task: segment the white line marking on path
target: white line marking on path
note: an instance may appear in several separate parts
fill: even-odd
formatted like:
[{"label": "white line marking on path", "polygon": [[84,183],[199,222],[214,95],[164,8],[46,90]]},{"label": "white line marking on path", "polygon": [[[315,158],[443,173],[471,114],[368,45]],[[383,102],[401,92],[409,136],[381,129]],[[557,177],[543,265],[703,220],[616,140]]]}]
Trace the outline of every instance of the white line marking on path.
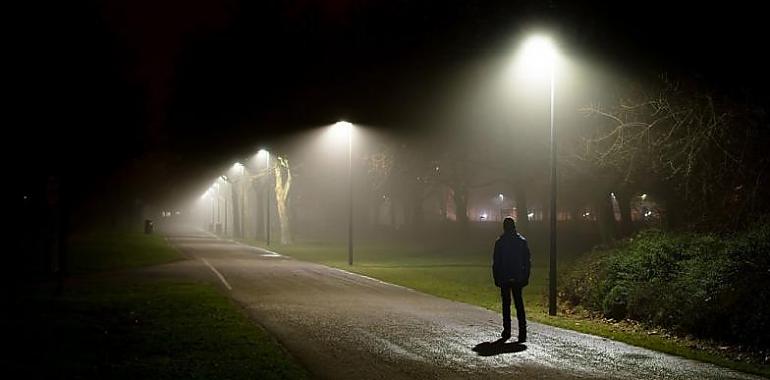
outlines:
[{"label": "white line marking on path", "polygon": [[236,240],[223,238],[213,233],[206,231],[202,229],[197,229],[201,232],[209,235],[214,238],[221,241],[225,241],[254,250],[268,252],[259,256],[268,257],[283,258],[287,256],[285,256],[273,251],[271,251],[265,248],[258,247],[240,242]]},{"label": "white line marking on path", "polygon": [[202,261],[217,275],[222,282],[228,289],[228,290],[232,290],[231,286],[220,272],[209,263],[205,258],[201,258]]}]

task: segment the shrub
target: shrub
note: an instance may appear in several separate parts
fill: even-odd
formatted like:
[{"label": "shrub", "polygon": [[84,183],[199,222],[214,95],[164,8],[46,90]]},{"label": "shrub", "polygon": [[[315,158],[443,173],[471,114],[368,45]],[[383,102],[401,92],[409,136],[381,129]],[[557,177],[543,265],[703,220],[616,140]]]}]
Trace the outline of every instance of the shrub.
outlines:
[{"label": "shrub", "polygon": [[644,231],[614,247],[590,252],[563,273],[559,294],[568,307],[580,307],[613,319],[629,318],[652,325],[665,327],[683,333],[725,341],[767,347],[770,340],[770,282],[770,224],[764,224],[738,235],[721,237],[710,234],[675,234],[652,230]]},{"label": "shrub", "polygon": [[607,294],[602,303],[604,315],[609,318],[620,319],[625,319],[627,312],[628,300],[630,291],[629,287],[621,283],[614,286]]}]

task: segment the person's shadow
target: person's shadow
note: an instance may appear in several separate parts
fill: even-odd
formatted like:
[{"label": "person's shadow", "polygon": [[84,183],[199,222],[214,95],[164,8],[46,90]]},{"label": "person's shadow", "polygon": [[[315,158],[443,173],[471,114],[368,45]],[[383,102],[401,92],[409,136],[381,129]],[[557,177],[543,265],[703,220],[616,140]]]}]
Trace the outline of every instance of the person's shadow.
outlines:
[{"label": "person's shadow", "polygon": [[480,356],[493,356],[508,353],[514,353],[521,352],[527,349],[527,345],[515,341],[506,343],[506,339],[501,338],[495,341],[489,342],[483,342],[476,345],[472,350]]}]

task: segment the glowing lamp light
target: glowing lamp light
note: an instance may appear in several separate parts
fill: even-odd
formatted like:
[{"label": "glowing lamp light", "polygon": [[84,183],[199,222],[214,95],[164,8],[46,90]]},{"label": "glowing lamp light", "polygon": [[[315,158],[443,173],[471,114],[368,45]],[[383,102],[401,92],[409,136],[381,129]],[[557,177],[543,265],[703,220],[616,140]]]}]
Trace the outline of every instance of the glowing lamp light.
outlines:
[{"label": "glowing lamp light", "polygon": [[351,135],[353,125],[346,121],[340,121],[332,125],[332,133],[338,138],[347,138]]},{"label": "glowing lamp light", "polygon": [[522,50],[522,64],[524,69],[530,72],[540,72],[544,70],[550,70],[554,63],[557,55],[555,45],[549,37],[541,35],[534,35],[527,39],[524,43]]}]

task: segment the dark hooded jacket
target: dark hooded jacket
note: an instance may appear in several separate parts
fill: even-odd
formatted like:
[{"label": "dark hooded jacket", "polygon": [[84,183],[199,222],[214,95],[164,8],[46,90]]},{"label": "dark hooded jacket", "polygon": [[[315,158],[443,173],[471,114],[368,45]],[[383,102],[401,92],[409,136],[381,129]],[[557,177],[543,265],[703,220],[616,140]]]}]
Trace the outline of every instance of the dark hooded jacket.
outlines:
[{"label": "dark hooded jacket", "polygon": [[530,258],[530,253],[526,239],[519,234],[515,233],[505,233],[499,237],[495,243],[493,259],[493,274],[495,285],[499,286],[504,282],[513,282],[520,286],[526,286],[529,280],[531,263]]}]

